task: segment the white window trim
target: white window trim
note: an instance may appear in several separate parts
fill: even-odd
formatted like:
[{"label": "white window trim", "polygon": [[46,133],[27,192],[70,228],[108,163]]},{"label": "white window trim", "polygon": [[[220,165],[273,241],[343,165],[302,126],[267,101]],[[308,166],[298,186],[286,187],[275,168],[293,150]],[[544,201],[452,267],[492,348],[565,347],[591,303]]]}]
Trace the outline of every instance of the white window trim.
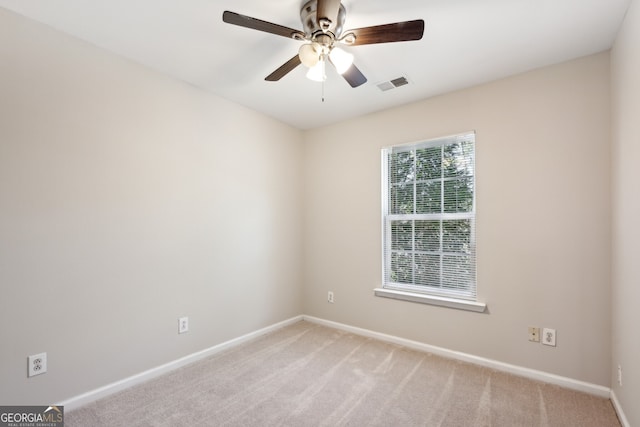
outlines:
[{"label": "white window trim", "polygon": [[[396,289],[384,283],[385,271],[385,258],[383,253],[382,273],[383,283],[382,287],[374,289],[374,296],[432,305],[481,313],[487,312],[487,304],[477,300],[477,293],[475,300],[447,297],[430,293],[414,292],[404,289]],[[383,227],[387,226],[384,219],[388,201],[383,190],[381,196],[382,200],[383,218]],[[382,171],[382,188],[388,184],[387,179],[386,172]],[[385,233],[382,229],[382,247],[385,248]],[[459,135],[451,135],[445,137],[433,138],[437,140],[455,137]],[[409,143],[402,145],[412,146],[417,143]],[[472,131],[461,134],[476,133]],[[474,205],[476,195],[474,190]]]},{"label": "white window trim", "polygon": [[426,304],[476,312],[482,313],[486,311],[486,304],[476,301],[464,300],[460,299],[443,297],[434,295],[430,295],[422,293],[417,293],[387,288],[374,288],[374,294],[375,296]]}]

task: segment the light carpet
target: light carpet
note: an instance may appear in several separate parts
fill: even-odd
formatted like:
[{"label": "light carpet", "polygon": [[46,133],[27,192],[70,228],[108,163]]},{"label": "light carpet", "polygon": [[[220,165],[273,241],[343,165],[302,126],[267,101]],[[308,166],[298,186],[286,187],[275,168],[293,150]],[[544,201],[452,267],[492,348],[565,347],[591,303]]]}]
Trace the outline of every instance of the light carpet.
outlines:
[{"label": "light carpet", "polygon": [[620,426],[611,402],[606,399],[410,349],[303,321],[281,329],[65,414],[65,426],[390,426],[434,426],[484,426],[597,427]]}]

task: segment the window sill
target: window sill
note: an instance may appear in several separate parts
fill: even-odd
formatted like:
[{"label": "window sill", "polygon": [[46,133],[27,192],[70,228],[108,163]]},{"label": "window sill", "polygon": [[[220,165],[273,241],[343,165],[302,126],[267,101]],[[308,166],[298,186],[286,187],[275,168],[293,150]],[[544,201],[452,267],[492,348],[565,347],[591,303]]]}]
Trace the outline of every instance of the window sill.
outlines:
[{"label": "window sill", "polygon": [[483,313],[486,309],[486,304],[478,302],[423,294],[404,291],[379,288],[375,288],[374,291],[375,296],[395,299],[413,302],[433,305],[457,309]]}]

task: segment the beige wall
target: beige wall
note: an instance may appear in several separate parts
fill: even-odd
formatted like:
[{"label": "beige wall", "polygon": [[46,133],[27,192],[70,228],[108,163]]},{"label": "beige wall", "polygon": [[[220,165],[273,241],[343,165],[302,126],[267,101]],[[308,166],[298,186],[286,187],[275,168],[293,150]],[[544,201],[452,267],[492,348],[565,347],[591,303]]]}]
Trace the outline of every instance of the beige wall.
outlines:
[{"label": "beige wall", "polygon": [[[607,53],[592,56],[313,131],[305,133],[304,312],[314,316],[609,387],[610,345],[610,188],[609,57]],[[381,284],[380,147],[463,132],[476,130],[477,173],[478,298],[488,304],[488,315],[376,297],[372,290]],[[527,326],[557,328],[556,349],[527,341]],[[335,304],[326,303],[326,293],[335,292]]]},{"label": "beige wall", "polygon": [[[630,425],[640,426],[640,365],[640,335],[637,328],[640,323],[640,312],[637,306],[640,301],[640,264],[638,258],[638,243],[640,239],[640,192],[638,187],[640,183],[640,135],[638,128],[640,112],[640,5],[636,0],[631,5],[612,52],[612,109],[613,149],[612,164],[613,180],[613,225],[612,229],[613,281],[612,291],[613,305],[613,322],[611,380],[612,387],[623,408]],[[617,382],[617,371],[618,363],[623,369],[623,383],[621,388]]]},{"label": "beige wall", "polygon": [[[300,132],[246,109],[170,79],[0,9],[0,404],[38,404],[58,402],[301,313],[300,234]],[[27,355],[48,352],[49,373],[26,379]],[[177,317],[190,317],[190,333],[177,335]]]},{"label": "beige wall", "polygon": [[[610,78],[607,52],[305,133],[175,81],[0,9],[0,378],[0,403],[38,404],[62,400],[301,313],[610,387],[610,367],[625,366],[625,387],[614,387],[633,424],[640,423],[633,396],[638,396],[638,347],[632,301],[638,301],[638,271],[633,259],[639,205],[632,195],[639,147],[631,130],[633,114],[637,115],[638,33],[638,7],[630,15],[613,55],[614,135],[614,243],[613,354],[611,358],[610,229]],[[478,291],[490,312],[481,314],[373,297],[381,277],[380,197],[380,147],[467,131],[477,131],[478,239]],[[557,349],[527,342],[528,325],[558,329]],[[26,379],[26,355],[48,351],[49,374]],[[191,331],[185,335],[176,334],[178,316],[190,316]],[[328,290],[335,291],[335,305],[325,302]]]}]

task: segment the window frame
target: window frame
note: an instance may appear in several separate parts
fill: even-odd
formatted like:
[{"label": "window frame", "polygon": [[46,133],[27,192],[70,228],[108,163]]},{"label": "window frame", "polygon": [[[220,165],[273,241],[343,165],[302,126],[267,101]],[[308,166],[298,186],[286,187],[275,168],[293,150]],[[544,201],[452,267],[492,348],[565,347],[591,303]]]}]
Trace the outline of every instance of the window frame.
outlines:
[{"label": "window frame", "polygon": [[[378,296],[431,304],[479,312],[485,312],[486,304],[477,301],[477,269],[475,247],[476,195],[477,191],[476,184],[475,157],[476,150],[475,137],[475,132],[471,131],[460,134],[430,139],[422,141],[385,147],[381,150],[382,190],[382,287],[375,289],[375,295]],[[416,213],[416,206],[420,203],[415,197],[417,187],[420,181],[427,181],[414,176],[412,183],[414,188],[413,213],[409,214],[391,214],[389,210],[391,188],[393,184],[390,180],[389,158],[391,154],[416,151],[427,148],[440,147],[461,142],[469,142],[473,143],[472,165],[473,171],[472,175],[473,183],[472,207],[470,211],[450,213],[445,212],[446,193],[443,191],[447,180],[459,178],[445,177],[443,171],[438,179],[441,184],[440,200],[441,210],[437,213]],[[392,221],[401,221],[408,220],[412,221],[411,243],[412,247],[410,251],[412,257],[416,255],[415,242],[415,221],[440,221],[440,234],[438,255],[441,266],[446,255],[443,246],[443,221],[462,220],[471,220],[470,243],[472,247],[469,255],[473,264],[472,285],[468,292],[459,289],[455,290],[450,290],[442,288],[443,278],[443,268],[439,270],[439,287],[415,284],[415,275],[410,283],[404,283],[387,281],[388,273],[391,269],[392,255],[391,232]],[[412,274],[415,274],[415,264],[412,260]]]}]

